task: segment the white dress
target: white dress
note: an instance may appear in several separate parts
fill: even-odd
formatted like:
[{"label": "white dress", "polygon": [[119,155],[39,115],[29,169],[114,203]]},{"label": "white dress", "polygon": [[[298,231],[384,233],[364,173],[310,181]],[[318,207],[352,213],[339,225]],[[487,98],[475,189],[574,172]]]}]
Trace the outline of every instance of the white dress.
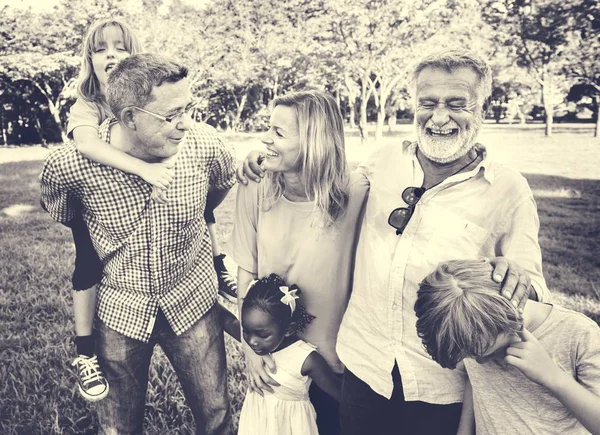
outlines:
[{"label": "white dress", "polygon": [[311,381],[310,377],[301,375],[302,365],[310,353],[317,350],[314,346],[299,339],[298,341],[279,351],[271,354],[277,367],[277,371],[270,376],[281,385],[272,387],[275,392],[271,393],[265,391],[263,396],[249,390],[247,392],[240,415],[238,435],[318,435],[315,410],[309,400],[308,392]]}]

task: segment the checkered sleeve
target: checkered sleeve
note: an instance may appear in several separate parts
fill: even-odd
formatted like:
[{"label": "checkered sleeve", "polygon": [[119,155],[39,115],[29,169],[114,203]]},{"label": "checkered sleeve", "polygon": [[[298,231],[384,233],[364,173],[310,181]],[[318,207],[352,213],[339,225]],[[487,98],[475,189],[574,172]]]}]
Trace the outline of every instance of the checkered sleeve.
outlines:
[{"label": "checkered sleeve", "polygon": [[75,214],[75,200],[73,192],[66,187],[64,181],[61,176],[61,172],[57,170],[56,157],[56,153],[52,153],[46,160],[39,178],[41,190],[41,197],[40,201],[41,205],[50,215],[55,220],[66,225],[72,220]]},{"label": "checkered sleeve", "polygon": [[226,190],[231,188],[235,184],[236,178],[235,174],[236,166],[235,154],[232,146],[224,142],[221,138],[217,138],[217,148],[210,168],[209,181],[210,186],[218,190]]}]

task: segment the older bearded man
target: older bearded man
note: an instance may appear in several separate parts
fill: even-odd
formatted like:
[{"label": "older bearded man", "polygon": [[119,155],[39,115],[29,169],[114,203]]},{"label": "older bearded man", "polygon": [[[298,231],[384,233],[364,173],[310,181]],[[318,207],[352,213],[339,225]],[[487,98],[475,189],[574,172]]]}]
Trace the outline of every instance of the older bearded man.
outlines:
[{"label": "older bearded man", "polygon": [[343,434],[455,434],[458,426],[464,383],[464,371],[442,369],[426,353],[417,334],[414,307],[419,283],[439,262],[454,259],[473,259],[497,256],[500,263],[510,260],[510,269],[503,290],[517,304],[524,304],[527,296],[540,300],[548,299],[549,295],[542,273],[540,248],[538,242],[539,221],[535,202],[526,180],[515,171],[492,162],[483,146],[475,143],[483,120],[483,105],[491,90],[491,72],[487,64],[476,55],[463,51],[443,51],[428,56],[418,63],[413,73],[417,142],[384,147],[377,151],[358,170],[369,180],[370,192],[356,256],[353,292],[338,335],[337,351],[346,368],[340,413]]},{"label": "older bearded man", "polygon": [[[475,143],[483,120],[483,105],[491,90],[491,71],[488,65],[475,54],[464,51],[446,50],[431,55],[418,62],[413,73],[417,142],[382,147],[357,169],[371,186],[356,254],[353,290],[338,336],[336,351],[346,367],[340,408],[342,434],[455,434],[458,426],[465,377],[464,371],[443,369],[433,361],[425,351],[417,334],[414,308],[419,284],[440,262],[453,259],[472,259],[495,257],[494,280],[503,281],[502,293],[521,309],[528,296],[541,301],[548,299],[549,295],[542,273],[540,248],[538,242],[539,221],[535,202],[526,180],[517,172],[490,161],[484,146]],[[251,156],[245,163],[245,174],[254,180],[259,171]]]}]

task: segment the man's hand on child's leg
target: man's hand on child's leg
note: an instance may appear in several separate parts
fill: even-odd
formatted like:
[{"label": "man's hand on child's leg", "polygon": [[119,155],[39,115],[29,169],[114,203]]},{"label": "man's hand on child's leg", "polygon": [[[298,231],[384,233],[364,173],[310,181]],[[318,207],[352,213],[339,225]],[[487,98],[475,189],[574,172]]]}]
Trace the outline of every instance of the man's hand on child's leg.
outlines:
[{"label": "man's hand on child's leg", "polygon": [[520,333],[514,337],[513,341],[506,351],[505,362],[518,368],[526,377],[535,382],[552,390],[552,384],[560,380],[565,374],[565,373],[551,358],[545,349],[531,332],[524,328]]}]

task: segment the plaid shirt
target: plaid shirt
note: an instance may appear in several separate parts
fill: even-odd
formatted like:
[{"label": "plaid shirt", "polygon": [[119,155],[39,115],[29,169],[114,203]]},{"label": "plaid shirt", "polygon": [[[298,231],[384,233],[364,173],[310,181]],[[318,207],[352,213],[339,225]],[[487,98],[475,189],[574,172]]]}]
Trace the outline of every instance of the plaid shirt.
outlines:
[{"label": "plaid shirt", "polygon": [[[169,204],[160,205],[150,199],[152,187],[139,177],[85,159],[71,143],[54,151],[47,158],[40,176],[42,205],[56,221],[67,224],[77,213],[81,213],[88,227],[95,248],[104,265],[104,273],[98,288],[97,316],[110,328],[129,337],[145,342],[149,340],[159,307],[176,334],[182,334],[203,316],[215,302],[217,290],[217,280],[213,264],[211,243],[203,214],[209,187],[220,190],[230,189],[235,182],[235,161],[233,153],[208,126],[195,125],[187,133],[176,158],[175,177],[168,190]],[[115,124],[115,119],[106,121],[100,126],[99,136],[110,143],[110,127]]]}]

